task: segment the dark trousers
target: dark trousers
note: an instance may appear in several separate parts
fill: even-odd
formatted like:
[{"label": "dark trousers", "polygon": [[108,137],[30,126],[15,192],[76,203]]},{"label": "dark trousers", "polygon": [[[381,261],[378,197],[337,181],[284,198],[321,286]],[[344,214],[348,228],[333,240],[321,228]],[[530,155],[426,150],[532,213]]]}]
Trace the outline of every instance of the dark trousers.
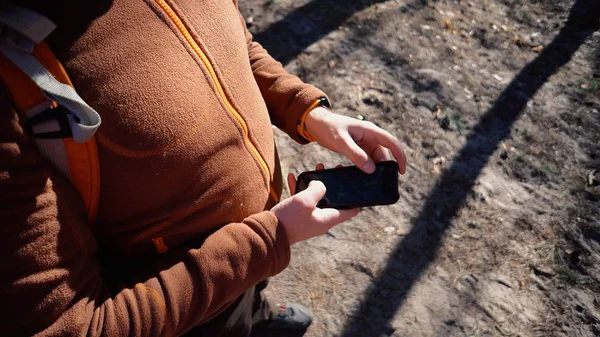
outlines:
[{"label": "dark trousers", "polygon": [[266,299],[262,291],[268,285],[268,279],[261,282],[243,294],[228,308],[210,321],[202,325],[195,327],[182,336],[185,337],[245,337],[249,336],[253,327],[260,328],[261,324],[266,322],[271,318],[271,313],[276,312],[277,308]]}]

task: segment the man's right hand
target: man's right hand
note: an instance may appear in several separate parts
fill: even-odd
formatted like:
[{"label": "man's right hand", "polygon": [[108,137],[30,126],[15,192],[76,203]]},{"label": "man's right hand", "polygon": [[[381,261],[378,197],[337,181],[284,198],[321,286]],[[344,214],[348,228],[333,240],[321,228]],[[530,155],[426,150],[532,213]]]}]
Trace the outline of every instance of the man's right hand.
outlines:
[{"label": "man's right hand", "polygon": [[[318,181],[311,181],[306,189],[284,200],[270,210],[276,215],[276,216],[286,232],[290,245],[310,238],[316,236],[324,234],[333,227],[355,216],[359,213],[360,209],[342,210],[327,208],[322,209],[315,207],[325,194],[326,188],[322,182]],[[288,182],[291,192],[295,187],[295,178],[292,176],[288,178]]]}]

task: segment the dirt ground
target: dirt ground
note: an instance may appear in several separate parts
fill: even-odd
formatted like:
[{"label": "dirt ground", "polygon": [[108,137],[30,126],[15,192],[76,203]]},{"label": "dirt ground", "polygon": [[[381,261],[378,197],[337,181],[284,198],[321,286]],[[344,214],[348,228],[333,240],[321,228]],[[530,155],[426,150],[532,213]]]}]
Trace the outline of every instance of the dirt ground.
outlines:
[{"label": "dirt ground", "polygon": [[[600,336],[600,55],[600,3],[593,0],[446,0],[434,1],[412,0],[381,1],[347,0],[240,0],[240,6],[254,36],[293,73],[327,91],[338,113],[371,121],[401,138],[410,161],[407,174],[401,178],[401,200],[393,206],[366,209],[355,219],[337,227],[328,234],[294,246],[291,267],[272,280],[270,294],[280,300],[300,302],[310,307],[317,317],[307,336],[375,337],[394,336]],[[284,172],[303,172],[322,162],[328,167],[350,162],[315,145],[300,147],[277,130],[276,135]]]}]

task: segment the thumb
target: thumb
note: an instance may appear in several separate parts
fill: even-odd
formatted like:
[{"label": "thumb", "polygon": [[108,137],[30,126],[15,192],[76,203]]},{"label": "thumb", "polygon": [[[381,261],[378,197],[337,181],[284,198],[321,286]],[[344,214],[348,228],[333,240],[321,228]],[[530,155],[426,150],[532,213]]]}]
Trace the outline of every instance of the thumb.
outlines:
[{"label": "thumb", "polygon": [[347,157],[358,167],[363,171],[369,174],[375,172],[375,164],[371,158],[367,154],[351,137],[345,139],[346,150],[345,148],[342,152]]},{"label": "thumb", "polygon": [[331,225],[336,225],[352,218],[360,213],[360,209],[352,209],[342,210],[330,208],[318,209],[314,214],[316,218],[325,223]]},{"label": "thumb", "polygon": [[325,185],[320,181],[313,180],[315,181],[311,181],[306,189],[298,193],[295,197],[303,201],[303,204],[307,207],[314,208],[323,197],[325,195],[326,189]]}]

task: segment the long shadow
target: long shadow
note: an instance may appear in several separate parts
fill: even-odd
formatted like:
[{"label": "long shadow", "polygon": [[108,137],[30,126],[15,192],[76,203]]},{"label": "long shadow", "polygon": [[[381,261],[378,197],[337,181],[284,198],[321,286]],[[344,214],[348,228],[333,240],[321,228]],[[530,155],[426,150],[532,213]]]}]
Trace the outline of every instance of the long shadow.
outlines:
[{"label": "long shadow", "polygon": [[474,183],[503,139],[509,135],[512,127],[519,117],[529,101],[551,76],[567,63],[580,46],[592,33],[600,28],[600,2],[591,0],[577,0],[571,9],[569,17],[565,25],[551,43],[540,54],[535,60],[525,66],[502,93],[490,110],[485,113],[468,137],[465,145],[456,156],[450,168],[444,171],[426,201],[420,213],[413,221],[413,229],[395,249],[385,268],[375,280],[366,292],[363,302],[353,314],[341,336],[376,337],[390,335],[394,332],[390,324],[412,287],[424,271],[433,261],[446,231],[457,214],[469,197]]},{"label": "long shadow", "polygon": [[[271,25],[262,31],[254,35],[253,39],[265,47],[273,57],[282,63],[287,64],[296,57],[310,45],[336,29],[356,12],[361,11],[375,4],[385,2],[389,0],[314,0],[295,10],[279,21]],[[418,0],[406,6],[413,10],[417,10],[427,5],[428,1],[424,0]]]}]

